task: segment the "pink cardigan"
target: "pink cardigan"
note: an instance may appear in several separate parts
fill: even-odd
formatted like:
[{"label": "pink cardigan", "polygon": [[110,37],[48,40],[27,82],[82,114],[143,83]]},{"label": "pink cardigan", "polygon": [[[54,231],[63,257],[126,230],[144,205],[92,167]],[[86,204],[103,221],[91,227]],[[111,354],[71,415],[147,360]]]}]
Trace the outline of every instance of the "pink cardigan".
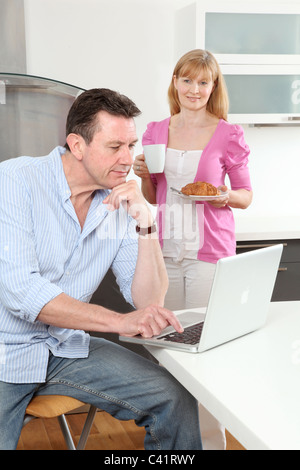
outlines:
[{"label": "pink cardigan", "polygon": [[[230,124],[224,120],[220,120],[213,136],[203,151],[199,164],[196,176],[194,181],[206,181],[217,187],[224,184],[226,173],[229,177],[232,190],[242,189],[252,190],[249,173],[248,162],[249,148],[245,142],[243,129],[239,126]],[[205,202],[196,202],[204,205],[204,230],[199,231],[205,236],[200,242],[198,254],[198,260],[215,263],[221,258],[236,254],[235,224],[232,211],[228,206],[218,209]],[[161,174],[150,175],[156,187],[156,198],[158,206],[157,219],[161,246],[163,246],[164,230],[164,220],[167,186],[165,175]],[[160,122],[152,122],[148,124],[147,129],[143,136],[143,145],[163,143],[167,148],[170,117]]]}]

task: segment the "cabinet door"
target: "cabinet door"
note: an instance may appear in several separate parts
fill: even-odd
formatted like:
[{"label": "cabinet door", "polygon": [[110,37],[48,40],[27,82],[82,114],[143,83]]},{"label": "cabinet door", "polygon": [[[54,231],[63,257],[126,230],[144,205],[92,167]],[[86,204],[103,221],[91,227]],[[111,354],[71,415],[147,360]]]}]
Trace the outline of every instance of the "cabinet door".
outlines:
[{"label": "cabinet door", "polygon": [[284,248],[272,297],[272,301],[293,301],[300,300],[300,240],[296,239],[291,240],[283,240],[255,241],[237,242],[237,254],[273,245],[277,243],[283,243]]},{"label": "cabinet door", "polygon": [[198,0],[198,1],[178,10],[175,16],[175,51],[178,58],[189,50],[197,48],[209,50],[214,54],[220,64],[280,64],[285,66],[289,64],[300,64],[300,4],[292,4],[273,2],[273,3],[246,1],[225,2],[221,0],[213,2]]},{"label": "cabinet door", "polygon": [[205,48],[216,54],[278,55],[300,55],[300,14],[271,14],[249,13],[237,13],[207,12],[205,16]]},{"label": "cabinet door", "polygon": [[281,75],[265,74],[225,74],[224,75],[228,91],[230,102],[229,114],[274,114],[287,115],[287,118],[294,119],[299,116],[300,121],[300,74],[296,75],[290,74]]}]

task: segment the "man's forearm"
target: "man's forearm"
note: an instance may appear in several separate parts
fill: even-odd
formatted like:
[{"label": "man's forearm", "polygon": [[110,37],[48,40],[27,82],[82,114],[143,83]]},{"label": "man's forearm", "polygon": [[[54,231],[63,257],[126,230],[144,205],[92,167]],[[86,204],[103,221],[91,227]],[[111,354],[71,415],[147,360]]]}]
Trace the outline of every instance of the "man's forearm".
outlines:
[{"label": "man's forearm", "polygon": [[159,334],[166,326],[171,325],[179,332],[183,331],[179,321],[173,313],[157,305],[152,305],[129,313],[125,315],[109,310],[97,305],[87,304],[72,298],[63,293],[59,295],[49,302],[45,306],[41,311],[37,318],[40,322],[61,328],[73,329],[77,329],[89,331],[110,332],[128,336],[134,336],[138,334],[148,337]]},{"label": "man's forearm", "polygon": [[120,315],[116,312],[107,309],[98,305],[82,302],[62,293],[46,304],[40,312],[37,318],[37,320],[46,324],[62,328],[83,330],[90,331],[113,332],[119,332],[118,324]]},{"label": "man's forearm", "polygon": [[[148,235],[144,235],[140,232],[138,247],[138,257],[133,281],[131,289],[132,298],[137,309],[144,308],[150,304],[157,304],[162,306],[168,285],[168,279],[160,246],[158,240],[158,235],[156,232]],[[131,216],[135,219],[138,226],[142,229],[149,227],[154,223],[152,214],[136,182],[131,179],[129,182],[115,187],[107,198],[103,202],[109,204],[112,209],[119,209],[121,203],[126,202],[126,209]]]},{"label": "man's forearm", "polygon": [[139,247],[138,258],[134,277],[132,285],[132,297],[136,308],[143,308],[147,305],[154,303],[163,306],[165,296],[168,286],[168,278],[162,254],[160,245],[159,245],[157,233],[156,233],[139,238]]}]

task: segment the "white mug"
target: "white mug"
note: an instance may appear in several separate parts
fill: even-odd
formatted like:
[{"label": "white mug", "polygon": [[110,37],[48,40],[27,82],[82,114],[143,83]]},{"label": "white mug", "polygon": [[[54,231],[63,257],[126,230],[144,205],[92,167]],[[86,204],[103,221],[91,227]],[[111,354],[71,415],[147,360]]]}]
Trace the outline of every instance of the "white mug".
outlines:
[{"label": "white mug", "polygon": [[145,159],[148,169],[150,173],[162,173],[164,169],[165,161],[165,157],[166,149],[165,144],[155,144],[151,145],[144,145],[143,147]]}]

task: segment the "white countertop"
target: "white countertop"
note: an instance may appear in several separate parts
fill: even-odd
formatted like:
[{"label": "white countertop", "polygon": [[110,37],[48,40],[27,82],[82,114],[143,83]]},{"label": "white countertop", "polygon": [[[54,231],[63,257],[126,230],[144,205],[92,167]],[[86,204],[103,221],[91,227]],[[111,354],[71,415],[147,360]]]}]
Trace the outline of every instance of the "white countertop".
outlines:
[{"label": "white countertop", "polygon": [[204,353],[193,354],[152,347],[147,348],[216,418],[249,450],[278,449],[300,450],[300,409],[299,405],[300,383],[300,302],[279,302],[270,304],[270,311],[267,323],[262,329]]},{"label": "white countertop", "polygon": [[294,239],[300,239],[300,216],[291,216],[267,217],[259,216],[255,217],[251,216],[247,217],[246,216],[240,217],[235,216],[236,232],[236,241],[269,240]]}]

